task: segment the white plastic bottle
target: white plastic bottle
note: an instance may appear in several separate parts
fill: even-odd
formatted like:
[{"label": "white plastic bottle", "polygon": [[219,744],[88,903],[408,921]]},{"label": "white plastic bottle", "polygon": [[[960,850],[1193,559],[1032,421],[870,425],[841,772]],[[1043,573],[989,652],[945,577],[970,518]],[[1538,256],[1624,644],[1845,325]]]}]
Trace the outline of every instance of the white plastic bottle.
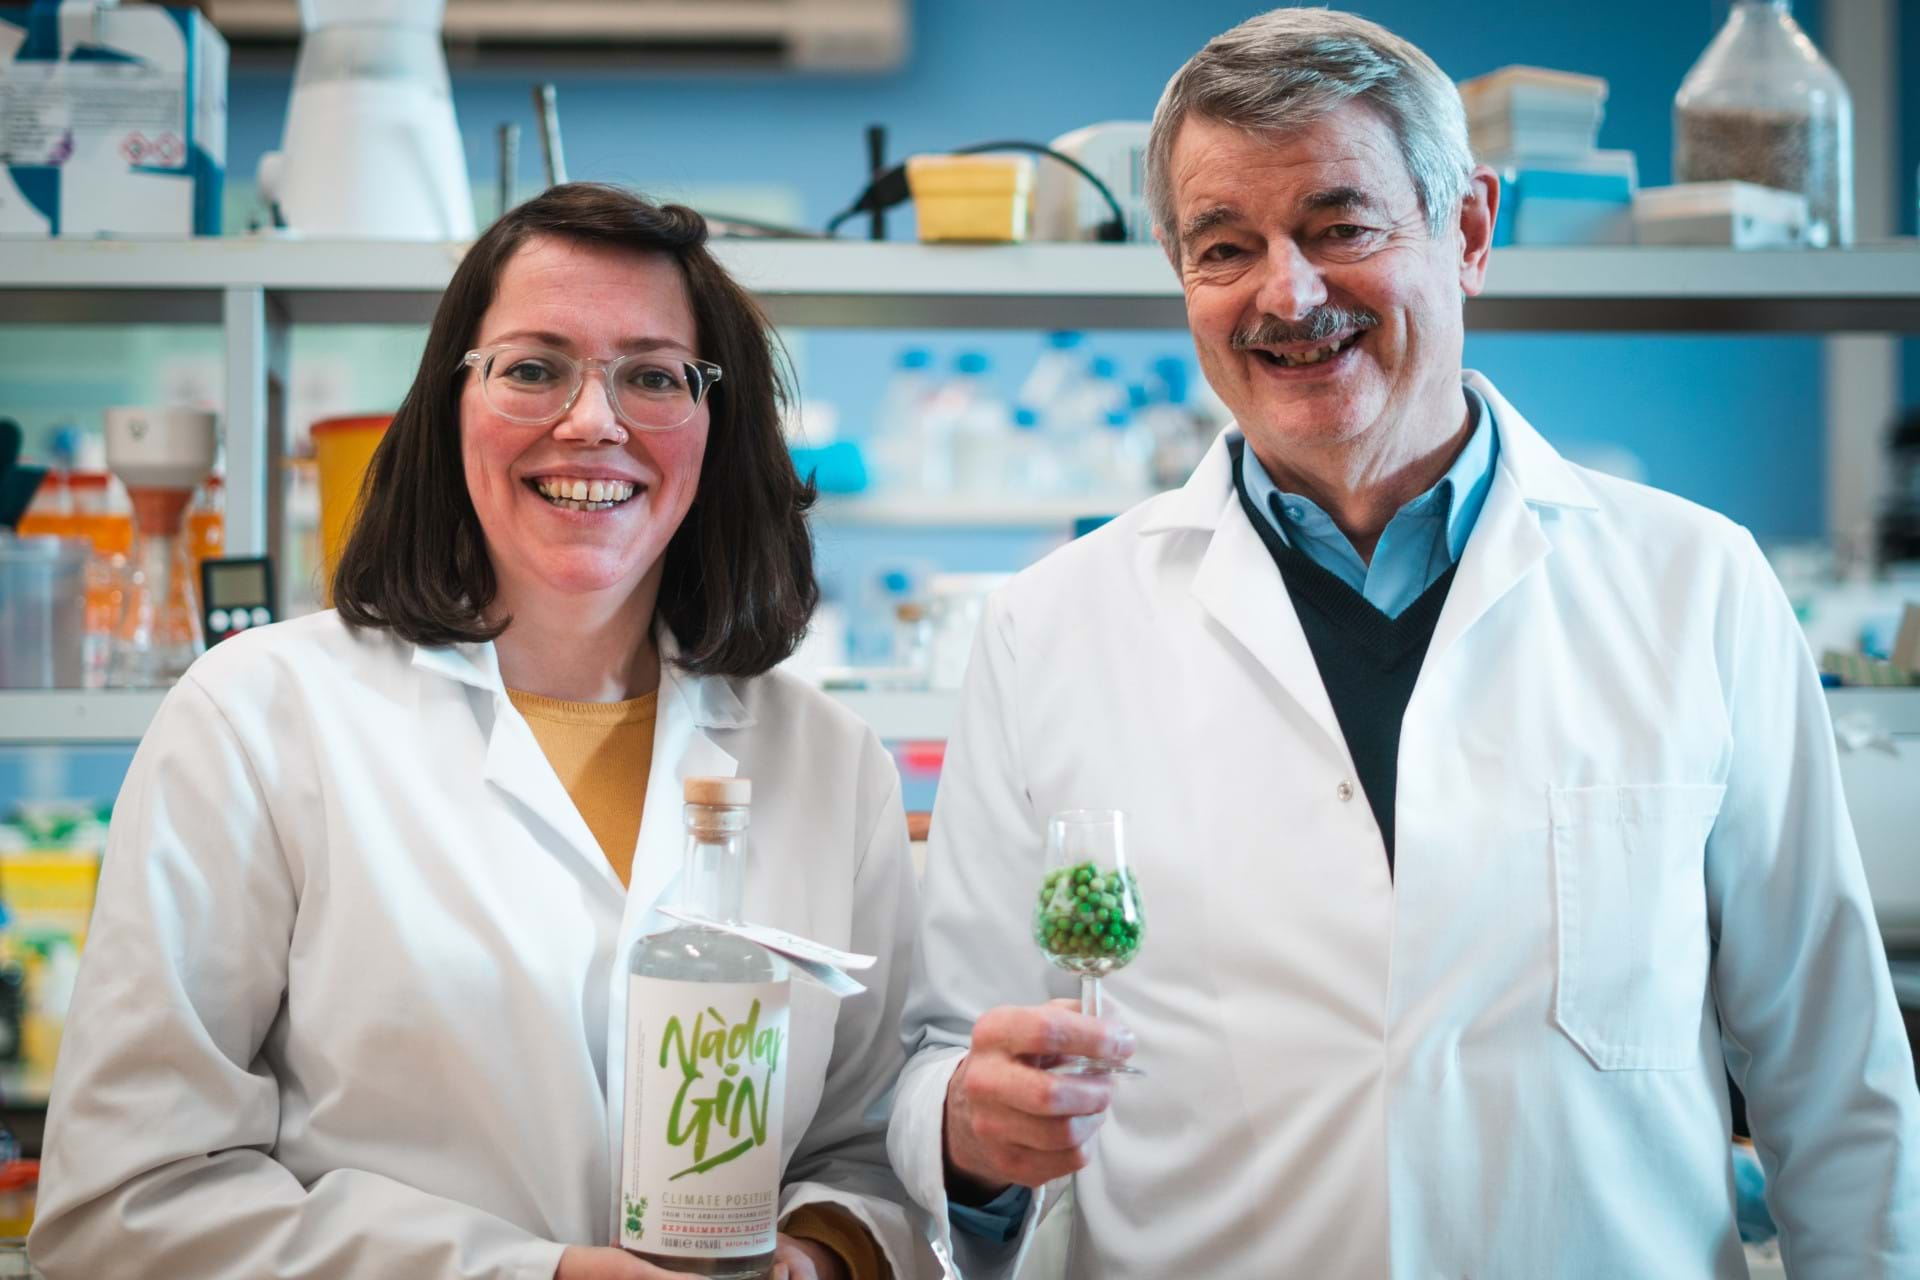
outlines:
[{"label": "white plastic bottle", "polygon": [[1152,429],[1140,416],[1149,408],[1145,387],[1129,388],[1129,408],[1110,411],[1106,416],[1102,438],[1100,486],[1105,493],[1122,497],[1145,493],[1150,488],[1154,448]]},{"label": "white plastic bottle", "polygon": [[1050,434],[1066,486],[1073,491],[1103,493],[1112,489],[1110,457],[1114,444],[1110,433],[1116,429],[1115,415],[1121,415],[1123,426],[1129,405],[1125,387],[1118,382],[1115,361],[1103,355],[1088,360],[1085,371],[1051,423]]},{"label": "white plastic bottle", "polygon": [[1073,394],[1083,374],[1083,360],[1077,353],[1085,335],[1075,331],[1054,331],[1047,334],[1044,347],[1021,384],[1015,403],[1016,410],[1029,410],[1041,424]]},{"label": "white plastic bottle", "polygon": [[923,347],[904,348],[896,357],[895,368],[884,389],[872,423],[871,445],[881,487],[894,490],[918,490],[923,484],[925,438],[923,417],[936,385],[931,374],[931,353]]},{"label": "white plastic bottle", "polygon": [[991,361],[983,352],[965,351],[956,356],[953,375],[930,401],[926,417],[929,448],[940,447],[948,463],[944,476],[930,468],[928,473],[930,480],[947,480],[947,491],[970,497],[990,496],[1001,487],[1012,444],[1012,428],[1007,407],[990,382]]},{"label": "white plastic bottle", "polygon": [[[759,1280],[773,1265],[779,1202],[790,983],[788,962],[758,944],[718,928],[682,925],[638,939],[629,955],[624,1130],[621,1136],[620,1246],[648,1262],[671,1271],[726,1280]],[[751,785],[746,778],[688,778],[684,785],[687,838],[679,906],[702,919],[740,923]]]}]

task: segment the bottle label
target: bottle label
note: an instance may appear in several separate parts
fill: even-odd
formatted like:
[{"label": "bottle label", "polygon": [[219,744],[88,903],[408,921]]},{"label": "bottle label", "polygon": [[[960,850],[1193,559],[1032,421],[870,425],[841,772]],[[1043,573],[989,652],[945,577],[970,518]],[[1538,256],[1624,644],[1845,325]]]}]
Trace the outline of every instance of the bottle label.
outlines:
[{"label": "bottle label", "polygon": [[649,1254],[691,1258],[747,1256],[771,1252],[776,1243],[789,1015],[789,983],[705,983],[633,976],[628,992],[625,1125],[622,1154],[620,1244]]}]

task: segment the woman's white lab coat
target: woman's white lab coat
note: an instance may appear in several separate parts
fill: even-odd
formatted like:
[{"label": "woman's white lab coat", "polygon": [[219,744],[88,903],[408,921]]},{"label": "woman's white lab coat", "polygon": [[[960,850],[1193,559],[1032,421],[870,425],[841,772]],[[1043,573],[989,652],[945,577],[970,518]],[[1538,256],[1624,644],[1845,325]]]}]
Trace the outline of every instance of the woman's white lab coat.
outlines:
[{"label": "woman's white lab coat", "polygon": [[913,1275],[914,1233],[884,1153],[884,1107],[901,1059],[897,1032],[915,896],[896,770],[872,732],[828,699],[780,673],[743,681],[685,676],[664,663],[651,776],[629,891],[624,889],[503,689],[492,645],[416,648],[382,633],[354,633],[331,612],[230,639],[201,659],[163,702],[118,797],[96,909],[53,1089],[32,1257],[52,1280],[113,1277],[549,1280],[564,1244],[611,1241],[620,1123],[626,952],[680,872],[684,776],[745,774],[754,784],[746,917],[882,958],[865,994],[843,1002],[795,977],[782,1213],[819,1199],[846,1206],[875,1233],[899,1275]]}]

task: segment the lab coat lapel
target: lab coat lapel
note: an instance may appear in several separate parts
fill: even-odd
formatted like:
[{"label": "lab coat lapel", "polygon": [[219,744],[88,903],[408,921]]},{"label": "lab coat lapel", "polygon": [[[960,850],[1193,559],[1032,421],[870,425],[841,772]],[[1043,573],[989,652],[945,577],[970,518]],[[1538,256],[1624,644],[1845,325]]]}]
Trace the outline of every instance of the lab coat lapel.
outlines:
[{"label": "lab coat lapel", "polygon": [[738,760],[716,743],[712,734],[743,727],[751,721],[724,678],[689,676],[672,666],[671,655],[677,651],[670,640],[663,640],[661,679],[652,762],[630,879],[627,914],[622,933],[628,941],[649,930],[653,911],[677,881],[683,856],[683,782],[691,776],[737,776]]},{"label": "lab coat lapel", "polygon": [[618,892],[621,886],[587,824],[563,786],[531,730],[507,696],[493,644],[416,648],[414,662],[416,669],[458,681],[473,690],[476,713],[488,738],[482,780],[519,804],[545,831],[542,843],[550,847],[556,842],[566,847],[567,855],[585,860],[589,874],[605,879]]},{"label": "lab coat lapel", "polygon": [[1233,486],[1230,457],[1220,441],[1188,485],[1204,482],[1217,489],[1219,503],[1209,544],[1192,583],[1192,594],[1208,614],[1266,671],[1345,756],[1346,745],[1309,644],[1278,569],[1241,506]]},{"label": "lab coat lapel", "polygon": [[1430,670],[1460,638],[1552,551],[1552,542],[1543,528],[1541,510],[1561,508],[1588,510],[1598,507],[1592,492],[1579,475],[1480,374],[1468,372],[1464,380],[1485,398],[1492,411],[1500,449],[1495,478],[1463,554],[1426,654],[1425,669]]},{"label": "lab coat lapel", "polygon": [[1424,668],[1429,670],[1473,624],[1485,615],[1528,571],[1547,556],[1552,546],[1540,527],[1539,517],[1523,498],[1518,484],[1503,464],[1499,469],[1463,554],[1427,650]]}]

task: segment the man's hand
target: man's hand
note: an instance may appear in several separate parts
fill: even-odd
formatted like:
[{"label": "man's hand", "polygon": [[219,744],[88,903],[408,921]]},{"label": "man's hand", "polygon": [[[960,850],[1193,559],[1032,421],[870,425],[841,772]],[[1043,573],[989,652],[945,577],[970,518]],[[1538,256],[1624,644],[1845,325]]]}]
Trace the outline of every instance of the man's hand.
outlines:
[{"label": "man's hand", "polygon": [[[1043,1006],[993,1008],[975,1024],[970,1050],[952,1076],[946,1096],[944,1137],[950,1189],[984,1200],[1012,1182],[1036,1188],[1053,1179],[1076,1172],[1088,1163],[1085,1146],[1104,1120],[1114,1087],[1111,1078],[1050,1075],[1044,1068],[1061,1057],[1072,1055],[1126,1057],[1132,1054],[1135,1039],[1126,1029],[1081,1014],[1073,1001],[1059,1000]],[[954,1186],[956,1173],[964,1185]]]}]

